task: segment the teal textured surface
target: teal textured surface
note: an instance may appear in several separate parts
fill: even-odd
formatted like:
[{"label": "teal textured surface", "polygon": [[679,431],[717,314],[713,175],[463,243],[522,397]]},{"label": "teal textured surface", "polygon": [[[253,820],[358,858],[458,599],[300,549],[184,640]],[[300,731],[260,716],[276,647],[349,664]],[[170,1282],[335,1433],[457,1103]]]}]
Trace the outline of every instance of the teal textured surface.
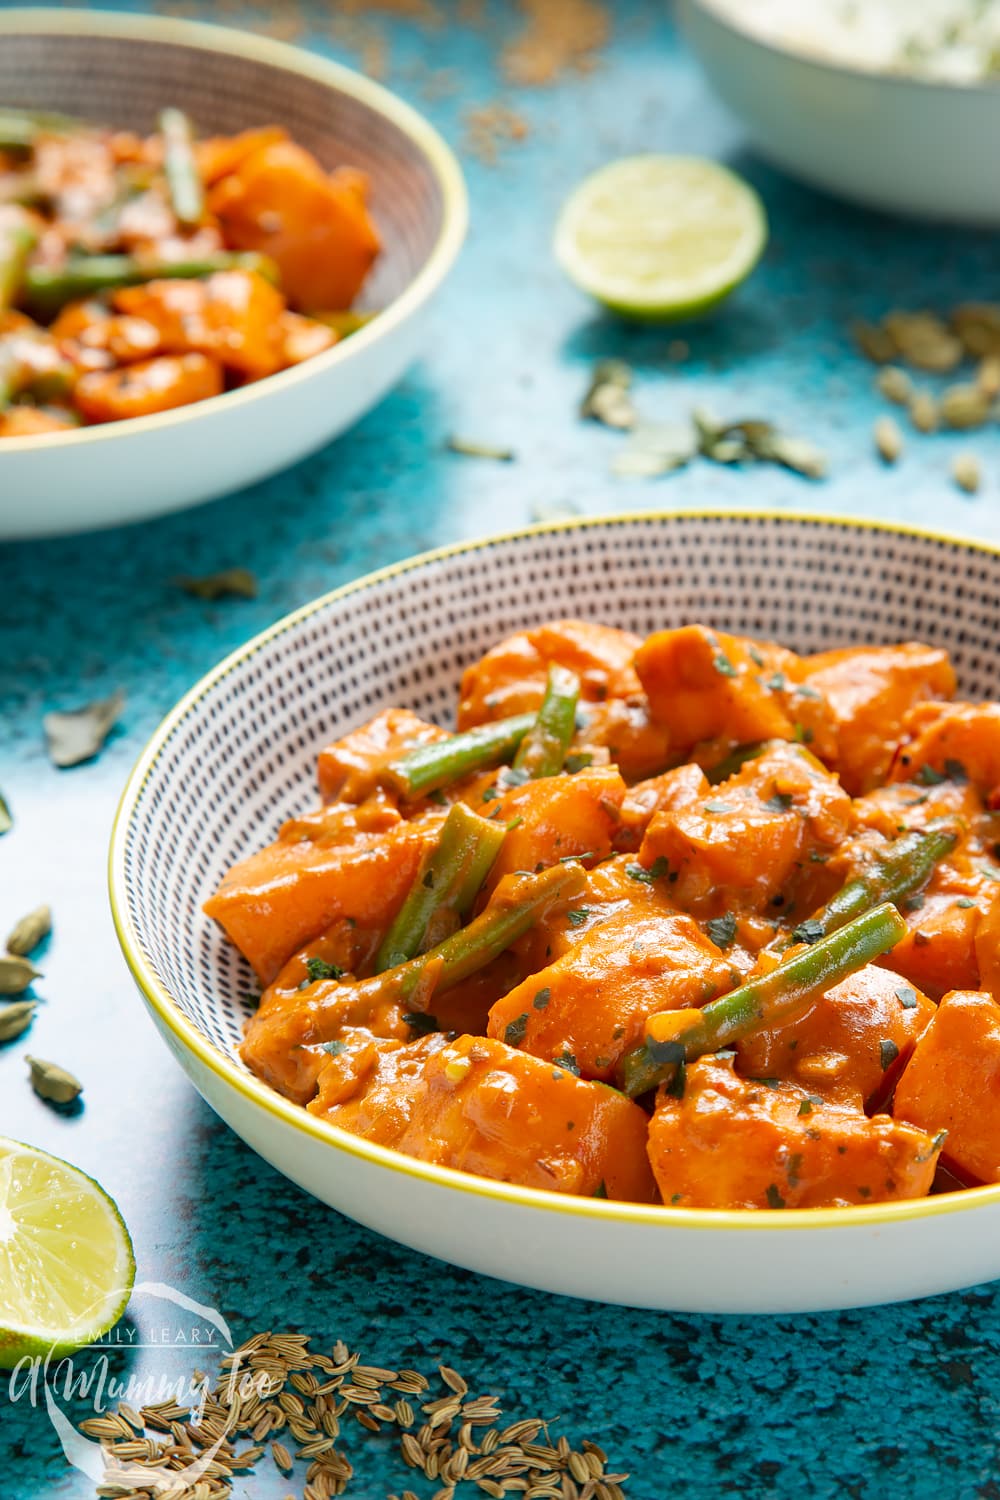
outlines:
[{"label": "teal textured surface", "polygon": [[[0,925],[46,899],[56,911],[30,1050],[73,1069],[87,1085],[82,1110],[62,1118],[30,1094],[21,1043],[0,1049],[0,1131],[49,1149],[96,1175],[119,1202],[135,1238],[140,1275],[221,1310],[238,1340],[263,1327],[291,1327],[361,1347],[370,1363],[426,1367],[443,1358],[480,1390],[497,1392],[509,1414],[554,1417],[572,1441],[591,1436],[631,1478],[631,1500],[713,1495],[1000,1500],[997,1375],[1000,1364],[1000,1295],[991,1287],[913,1305],[795,1319],[697,1319],[595,1306],[521,1291],[437,1264],[380,1239],[306,1198],[220,1125],[190,1087],[147,1021],[114,939],[106,898],[105,859],[113,809],[128,770],[160,717],[223,654],[297,604],[364,572],[435,544],[523,525],[541,512],[571,504],[585,513],[653,508],[770,507],[886,518],[1000,542],[1000,433],[909,435],[902,462],[888,470],[874,454],[871,424],[888,409],[848,334],[852,318],[995,296],[997,237],[907,224],[848,208],[783,179],[746,151],[738,128],[713,100],[660,5],[615,4],[611,40],[593,69],[536,89],[514,87],[497,67],[498,50],[524,24],[513,5],[487,5],[484,26],[459,25],[448,5],[440,28],[380,15],[364,25],[387,40],[387,82],[427,113],[462,154],[473,202],[470,241],[437,311],[428,351],[397,391],[340,443],[263,486],[137,529],[0,548],[0,782],[17,824],[0,842]],[[773,241],[756,275],[713,320],[672,329],[632,329],[596,312],[556,271],[548,247],[558,206],[583,173],[614,156],[651,148],[717,155],[747,174],[767,203]],[[608,473],[621,438],[576,416],[594,359],[609,354],[635,365],[637,402],[650,419],[673,419],[702,404],[735,418],[763,415],[827,449],[831,476],[818,484],[777,469],[729,470],[700,461],[661,481],[631,483]],[[46,1414],[0,1384],[0,1494],[13,1500],[90,1496],[94,1486],[69,1468]],[[96,763],[60,774],[44,757],[40,716],[123,687],[129,698],[119,731]],[[349,1441],[359,1474],[349,1494],[376,1500],[413,1482],[387,1442]],[[260,597],[206,606],[180,592],[170,580],[236,564],[255,570]],[[498,102],[517,111],[529,132],[485,163],[469,147],[469,112]],[[304,41],[354,64],[349,28],[331,26],[331,6],[300,0]],[[947,478],[952,455],[969,447],[983,459],[983,491],[967,498]],[[115,1356],[121,1374],[191,1366],[192,1355],[150,1349]],[[515,462],[496,464],[448,452],[448,435],[515,448]],[[234,1494],[269,1500],[293,1488],[274,1477],[240,1481]],[[205,0],[190,10],[231,23],[238,10]],[[682,364],[667,351],[674,338],[691,346]],[[156,1332],[148,1306],[137,1327]]]}]

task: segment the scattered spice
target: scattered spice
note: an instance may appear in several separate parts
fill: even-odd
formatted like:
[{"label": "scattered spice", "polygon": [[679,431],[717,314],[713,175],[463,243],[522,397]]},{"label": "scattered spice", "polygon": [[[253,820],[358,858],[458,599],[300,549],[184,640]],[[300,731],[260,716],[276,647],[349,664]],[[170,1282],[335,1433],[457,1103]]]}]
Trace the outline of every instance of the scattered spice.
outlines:
[{"label": "scattered spice", "polygon": [[68,1104],[73,1102],[83,1093],[83,1086],[72,1074],[58,1065],[45,1060],[27,1056],[26,1060],[29,1066],[31,1085],[38,1096],[48,1102],[59,1104]]},{"label": "scattered spice", "polygon": [[[298,1460],[307,1462],[305,1500],[324,1500],[345,1492],[355,1472],[342,1446],[343,1430],[350,1416],[363,1432],[396,1431],[402,1462],[437,1485],[436,1496],[450,1499],[463,1481],[487,1496],[519,1491],[544,1500],[623,1500],[628,1473],[608,1472],[608,1456],[599,1445],[586,1439],[574,1450],[565,1436],[553,1440],[546,1420],[531,1417],[502,1426],[503,1413],[493,1396],[470,1397],[468,1383],[450,1366],[438,1366],[444,1394],[432,1397],[429,1380],[419,1372],[366,1365],[339,1340],[329,1356],[314,1352],[306,1335],[260,1332],[222,1360],[220,1374],[195,1411],[172,1400],[146,1405],[138,1414],[123,1406],[81,1422],[79,1431],[101,1443],[106,1467],[98,1495],[147,1497],[181,1489],[199,1500],[229,1500],[234,1486],[268,1454],[286,1480]],[[387,1500],[417,1500],[409,1488]],[[204,1377],[196,1371],[197,1386],[205,1386]],[[252,1446],[237,1448],[241,1438]]]},{"label": "scattered spice", "polygon": [[976,374],[976,383],[980,391],[991,401],[1000,396],[1000,354],[993,353],[985,356],[979,363]]},{"label": "scattered spice", "polygon": [[594,370],[591,382],[581,404],[580,416],[598,421],[611,428],[629,430],[636,427],[637,415],[629,394],[633,381],[633,371],[625,361],[618,359],[600,360]]},{"label": "scattered spice", "polygon": [[35,1001],[21,1001],[8,1004],[0,1009],[0,1044],[14,1040],[23,1034],[31,1024],[37,1006]]},{"label": "scattered spice", "polygon": [[958,366],[965,352],[961,341],[938,315],[929,311],[908,312],[897,311],[887,314],[881,325],[892,342],[898,355],[904,363],[929,372],[948,373]]},{"label": "scattered spice", "polygon": [[710,939],[719,949],[726,950],[731,946],[736,936],[737,926],[736,916],[732,913],[727,913],[721,916],[706,921],[706,930]]},{"label": "scattered spice", "polygon": [[612,472],[620,477],[633,478],[649,478],[658,477],[685,466],[698,452],[697,439],[693,428],[683,423],[671,423],[643,423],[634,429],[628,441],[617,454],[612,465]]},{"label": "scattered spice", "polygon": [[873,433],[876,448],[883,461],[888,464],[895,464],[902,453],[904,444],[902,433],[896,421],[890,417],[884,417],[877,420],[874,426]]},{"label": "scattered spice", "polygon": [[94,701],[77,710],[65,712],[50,712],[43,717],[43,726],[50,758],[57,767],[68,768],[93,759],[100,751],[121,714],[125,704],[125,694],[119,690],[107,699]]},{"label": "scattered spice", "polygon": [[51,932],[52,918],[50,907],[42,905],[20,919],[15,925],[7,939],[6,947],[8,955],[28,956]]},{"label": "scattered spice", "polygon": [[173,580],[176,587],[193,596],[206,601],[215,601],[227,597],[256,598],[258,593],[258,583],[254,574],[244,567],[233,567],[200,577],[182,575]]},{"label": "scattered spice", "polygon": [[13,817],[9,805],[1,792],[0,795],[0,835],[7,833],[13,826]]},{"label": "scattered spice", "polygon": [[965,492],[971,494],[976,493],[980,487],[981,478],[979,461],[970,451],[957,454],[952,462],[952,474],[956,484]]},{"label": "scattered spice", "polygon": [[595,55],[608,41],[610,34],[610,10],[595,0],[521,0],[521,8],[528,20],[525,29],[504,51],[501,62],[505,74],[518,85],[546,85],[556,82],[570,67],[583,72],[593,66]]},{"label": "scattered spice", "polygon": [[24,956],[9,953],[0,956],[0,995],[14,995],[23,993],[41,973],[28,958]]},{"label": "scattered spice", "polygon": [[568,500],[550,502],[540,501],[533,505],[531,509],[531,519],[536,523],[543,523],[571,519],[581,513],[578,506]]},{"label": "scattered spice", "polygon": [[452,435],[447,439],[446,446],[449,451],[465,456],[491,460],[505,463],[513,461],[516,455],[513,449],[506,447],[479,442]]},{"label": "scattered spice", "polygon": [[496,165],[503,145],[521,143],[529,136],[530,128],[524,117],[512,109],[500,103],[494,103],[466,111],[465,119],[465,133],[463,149],[488,165]]}]

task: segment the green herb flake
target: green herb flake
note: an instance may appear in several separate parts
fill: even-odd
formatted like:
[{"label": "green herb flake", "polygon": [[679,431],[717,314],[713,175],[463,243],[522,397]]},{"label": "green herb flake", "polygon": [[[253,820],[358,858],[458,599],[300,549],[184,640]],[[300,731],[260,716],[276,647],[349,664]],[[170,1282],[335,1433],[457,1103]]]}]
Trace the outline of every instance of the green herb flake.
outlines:
[{"label": "green herb flake", "polygon": [[590,915],[590,909],[585,907],[572,910],[567,913],[569,924],[573,927],[579,927],[585,924]]},{"label": "green herb flake", "polygon": [[734,913],[727,913],[721,916],[710,919],[706,922],[706,932],[710,939],[719,949],[726,950],[731,946],[736,936],[737,922]]},{"label": "green herb flake", "polygon": [[767,681],[765,685],[769,691],[776,692],[784,692],[787,688],[787,680],[783,673],[777,672]]},{"label": "green herb flake", "polygon": [[903,905],[906,911],[916,911],[922,909],[925,904],[926,898],[923,893],[914,893],[904,899]]},{"label": "green herb flake", "polygon": [[672,1195],[670,1201],[672,1205],[676,1205],[682,1201],[683,1193],[677,1192]]},{"label": "green herb flake", "polygon": [[968,782],[969,778],[968,773],[963,763],[955,759],[946,759],[944,763],[944,769],[948,779],[959,784],[964,784]]},{"label": "green herb flake", "polygon": [[626,866],[626,874],[634,880],[650,885],[667,874],[669,867],[668,861],[662,856],[657,856],[651,866],[647,868],[637,863],[632,863]]},{"label": "green herb flake", "polygon": [[811,944],[816,942],[824,936],[825,930],[822,922],[813,918],[808,918],[794,928],[791,941]]},{"label": "green herb flake", "polygon": [[724,653],[720,652],[713,658],[713,665],[716,671],[723,675],[731,678],[737,676],[737,669]]},{"label": "green herb flake", "polygon": [[680,1100],[684,1098],[686,1083],[686,1061],[681,1061],[676,1068],[672,1076],[664,1085],[664,1095]]},{"label": "green herb flake", "polygon": [[501,793],[496,785],[491,785],[484,790],[482,794],[482,802],[490,802],[496,800],[500,797]]},{"label": "green herb flake", "polygon": [[346,1045],[343,1041],[335,1040],[322,1044],[322,1050],[332,1056],[338,1056],[346,1050]]},{"label": "green herb flake", "polygon": [[522,1013],[507,1025],[504,1032],[504,1040],[507,1045],[516,1048],[522,1043],[526,1034],[528,1019],[528,1013]]},{"label": "green herb flake", "polygon": [[789,810],[793,803],[794,799],[792,793],[781,792],[777,792],[763,801],[763,805],[770,810],[781,812]]},{"label": "green herb flake", "polygon": [[975,901],[967,897],[961,897],[955,902],[955,906],[960,909],[967,909],[974,908],[976,905]]},{"label": "green herb flake", "polygon": [[346,971],[335,963],[328,962],[319,957],[313,957],[306,960],[306,966],[309,977],[309,982],[313,983],[325,980],[340,980]]},{"label": "green herb flake", "polygon": [[593,761],[593,755],[589,753],[571,753],[564,759],[564,770],[569,774],[574,774],[590,766]]},{"label": "green herb flake", "polygon": [[608,1194],[605,1182],[602,1180],[594,1191],[592,1195],[593,1198],[608,1199]]},{"label": "green herb flake", "polygon": [[575,1057],[568,1049],[564,1049],[563,1052],[552,1058],[552,1060],[556,1067],[580,1077],[580,1069]]},{"label": "green herb flake", "polygon": [[917,779],[920,783],[926,786],[931,786],[939,784],[947,779],[944,774],[935,770],[929,764],[924,764],[920,769]]},{"label": "green herb flake", "polygon": [[771,1209],[782,1209],[786,1207],[786,1201],[781,1194],[776,1184],[773,1183],[768,1185],[766,1192],[767,1205]]},{"label": "green herb flake", "polygon": [[750,1077],[748,1081],[765,1087],[772,1091],[777,1090],[780,1086],[780,1080],[775,1077]]},{"label": "green herb flake", "polygon": [[533,1008],[540,1011],[544,1009],[548,1006],[550,1000],[551,992],[549,987],[544,987],[535,994],[533,1001]]},{"label": "green herb flake", "polygon": [[879,1044],[880,1052],[880,1059],[882,1070],[885,1071],[895,1062],[899,1055],[899,1049],[896,1043],[891,1039],[882,1039]]},{"label": "green herb flake", "polygon": [[902,1008],[906,1010],[917,1008],[918,1002],[917,996],[915,992],[911,987],[904,986],[896,990],[896,995]]},{"label": "green herb flake", "polygon": [[765,659],[756,647],[752,646],[748,648],[748,654],[751,660],[760,668],[765,668]]},{"label": "green herb flake", "polygon": [[712,801],[703,804],[704,811],[711,814],[726,813],[730,812],[732,809],[731,805],[720,801]]},{"label": "green herb flake", "polygon": [[[595,858],[595,851],[585,851],[578,854],[572,854],[560,857],[557,863],[564,864],[571,863],[588,859]],[[538,866],[540,870],[544,866]]]},{"label": "green herb flake", "polygon": [[418,1035],[426,1035],[440,1030],[439,1022],[435,1016],[429,1013],[420,1012],[404,1013],[402,1020]]},{"label": "green herb flake", "polygon": [[813,1107],[810,1098],[806,1097],[801,1100],[797,1113],[799,1117],[811,1115]]}]

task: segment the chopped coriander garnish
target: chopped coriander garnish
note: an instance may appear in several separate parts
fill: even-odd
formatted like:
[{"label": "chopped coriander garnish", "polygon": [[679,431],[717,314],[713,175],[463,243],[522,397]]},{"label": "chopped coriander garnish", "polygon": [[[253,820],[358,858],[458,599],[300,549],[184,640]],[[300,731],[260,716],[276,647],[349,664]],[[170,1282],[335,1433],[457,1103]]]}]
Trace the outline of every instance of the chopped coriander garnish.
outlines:
[{"label": "chopped coriander garnish", "polygon": [[779,811],[787,811],[792,805],[794,799],[792,793],[780,792],[776,792],[770,797],[763,801],[763,805],[770,810]]},{"label": "chopped coriander garnish", "polygon": [[504,1032],[504,1040],[506,1044],[514,1048],[519,1047],[525,1036],[527,1028],[528,1018],[527,1013],[521,1013],[517,1018],[509,1023]]},{"label": "chopped coriander garnish", "polygon": [[777,672],[767,681],[765,685],[769,691],[776,692],[782,692],[786,690],[787,686],[787,680],[783,673]]},{"label": "chopped coriander garnish", "polygon": [[576,927],[582,926],[587,920],[591,909],[584,907],[568,911],[568,920],[571,926]]},{"label": "chopped coriander garnish", "polygon": [[631,863],[626,866],[626,874],[631,878],[641,883],[650,884],[666,875],[670,865],[664,856],[657,856],[650,867],[645,867],[637,863]]},{"label": "chopped coriander garnish", "polygon": [[961,784],[967,783],[969,779],[967,771],[963,763],[955,759],[946,759],[944,763],[944,768],[947,778],[952,781]]},{"label": "chopped coriander garnish", "polygon": [[501,795],[497,785],[491,785],[484,790],[482,794],[482,802],[489,802],[498,799]]},{"label": "chopped coriander garnish", "polygon": [[954,903],[958,908],[965,909],[973,908],[976,904],[975,901],[967,897],[961,897]]},{"label": "chopped coriander garnish", "polygon": [[731,805],[720,801],[712,801],[703,804],[704,811],[714,814],[719,813],[727,813],[732,810]]},{"label": "chopped coriander garnish", "polygon": [[608,1194],[606,1185],[603,1179],[602,1180],[591,1196],[595,1198],[608,1199]]},{"label": "chopped coriander garnish", "polygon": [[306,960],[306,966],[309,976],[310,983],[326,980],[340,980],[346,971],[335,963],[328,962],[319,957],[313,957]]},{"label": "chopped coriander garnish", "polygon": [[734,678],[737,674],[737,669],[724,653],[720,652],[713,659],[713,665],[716,671],[725,676]]},{"label": "chopped coriander garnish", "polygon": [[544,1009],[548,1006],[551,995],[550,987],[544,987],[535,994],[533,1001],[533,1008],[540,1011]]},{"label": "chopped coriander garnish", "polygon": [[333,1056],[338,1056],[346,1050],[346,1045],[343,1041],[335,1040],[322,1044],[322,1050]]},{"label": "chopped coriander garnish", "polygon": [[665,1086],[664,1091],[666,1095],[678,1099],[683,1099],[686,1085],[686,1062],[680,1061],[673,1074]]},{"label": "chopped coriander garnish", "polygon": [[817,919],[807,918],[796,926],[792,933],[792,941],[813,944],[823,937],[825,932],[823,923]]},{"label": "chopped coriander garnish", "polygon": [[433,1014],[421,1012],[412,1012],[403,1014],[403,1019],[413,1032],[423,1035],[438,1031],[440,1029],[438,1020]]},{"label": "chopped coriander garnish", "polygon": [[899,1049],[896,1043],[891,1039],[884,1039],[880,1041],[880,1056],[881,1066],[884,1071],[889,1068],[899,1055]]},{"label": "chopped coriander garnish", "polygon": [[938,785],[947,779],[944,774],[935,770],[929,764],[924,764],[920,769],[917,779],[920,783],[926,786]]},{"label": "chopped coriander garnish", "polygon": [[564,763],[564,770],[570,774],[574,774],[579,771],[590,766],[593,760],[593,754],[585,752],[583,753],[572,753],[566,756]]},{"label": "chopped coriander garnish", "polygon": [[734,913],[726,913],[718,917],[710,919],[706,922],[706,932],[713,943],[722,950],[728,949],[735,939],[737,927],[737,921]]},{"label": "chopped coriander garnish", "polygon": [[896,995],[902,1008],[906,1010],[917,1008],[918,1004],[918,1000],[915,992],[911,987],[903,986],[896,990]]},{"label": "chopped coriander garnish", "polygon": [[766,1196],[768,1207],[772,1209],[782,1209],[786,1207],[786,1201],[781,1194],[776,1184],[773,1183],[768,1185],[766,1192]]},{"label": "chopped coriander garnish", "polygon": [[568,1049],[564,1049],[563,1052],[556,1056],[552,1059],[553,1063],[559,1068],[572,1073],[579,1077],[580,1069],[575,1057]]}]

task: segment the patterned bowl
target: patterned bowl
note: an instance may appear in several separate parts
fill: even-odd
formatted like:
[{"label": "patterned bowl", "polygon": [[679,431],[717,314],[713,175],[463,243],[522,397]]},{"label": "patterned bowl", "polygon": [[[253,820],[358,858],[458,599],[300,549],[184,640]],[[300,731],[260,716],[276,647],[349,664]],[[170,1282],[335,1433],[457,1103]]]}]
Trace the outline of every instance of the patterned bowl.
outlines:
[{"label": "patterned bowl", "polygon": [[384,311],[370,325],[324,355],[240,390],[155,416],[65,433],[0,441],[0,539],[77,531],[139,520],[198,503],[267,476],[311,452],[352,424],[385,394],[422,347],[425,312],[461,249],[467,221],[466,193],[460,169],[448,147],[421,116],[385,89],[346,68],[304,51],[229,29],[193,23],[90,11],[13,10],[0,13],[0,98],[8,105],[54,109],[142,131],[153,130],[158,112],[168,102],[187,110],[203,132],[230,132],[265,123],[281,123],[328,168],[349,161],[370,175],[372,210],[385,247],[364,290],[361,304]]},{"label": "patterned bowl", "polygon": [[316,805],[315,756],[322,745],[392,703],[447,724],[463,668],[507,632],[562,615],[585,616],[640,632],[693,621],[776,639],[800,651],[921,637],[951,651],[965,696],[1000,695],[1000,551],[868,523],[743,514],[657,515],[574,521],[434,552],[359,580],[291,614],[225,660],[181,701],[152,738],[124,792],[113,836],[110,877],[113,911],[123,950],[160,1033],[207,1102],[260,1154],[309,1192],[383,1234],[462,1266],[542,1289],[634,1305],[711,1312],[790,1311],[861,1305],[946,1291],[1000,1275],[1000,1185],[898,1204],[830,1210],[734,1212],[652,1208],[525,1189],[418,1162],[343,1132],[269,1091],[237,1058],[250,971],[200,909],[227,867],[271,837],[281,822]]}]

